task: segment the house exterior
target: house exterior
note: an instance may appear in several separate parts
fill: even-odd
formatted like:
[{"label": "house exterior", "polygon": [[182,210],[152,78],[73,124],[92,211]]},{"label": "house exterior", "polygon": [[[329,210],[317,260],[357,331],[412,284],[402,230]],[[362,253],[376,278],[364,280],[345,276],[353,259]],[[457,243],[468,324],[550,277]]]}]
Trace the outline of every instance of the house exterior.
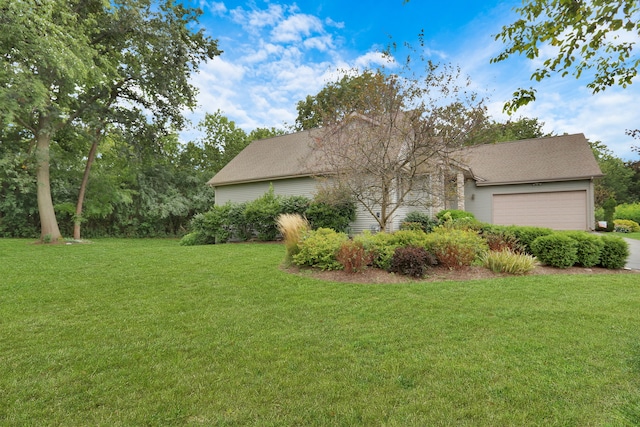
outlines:
[{"label": "house exterior", "polygon": [[515,224],[547,227],[562,230],[593,230],[595,225],[593,180],[602,175],[589,144],[583,134],[572,134],[559,136],[469,147],[462,155],[461,161],[469,167],[465,181],[464,190],[465,210],[473,213],[479,221],[503,225]]},{"label": "house exterior", "polygon": [[[584,134],[575,134],[469,147],[455,153],[455,166],[443,167],[438,174],[429,177],[429,189],[413,196],[422,203],[398,207],[387,231],[397,230],[407,213],[418,210],[433,216],[442,209],[461,209],[473,213],[480,221],[505,225],[532,225],[549,227],[554,229],[589,230],[594,228],[594,208],[593,179],[602,175]],[[312,198],[320,183],[319,178],[331,179],[331,172],[324,166],[319,153],[312,148],[320,130],[311,130],[285,135],[253,142],[212,178],[207,184],[214,187],[216,204],[251,201],[263,195],[272,186],[276,194],[287,196],[300,195]],[[360,207],[356,219],[350,226],[353,233],[377,229],[377,219]]]}]

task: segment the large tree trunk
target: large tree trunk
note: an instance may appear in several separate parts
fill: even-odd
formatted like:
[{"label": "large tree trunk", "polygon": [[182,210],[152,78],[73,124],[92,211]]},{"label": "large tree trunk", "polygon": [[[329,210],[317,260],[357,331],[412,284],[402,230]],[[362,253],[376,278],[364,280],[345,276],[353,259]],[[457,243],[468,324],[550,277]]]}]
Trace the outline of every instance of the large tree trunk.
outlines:
[{"label": "large tree trunk", "polygon": [[85,168],[79,192],[74,221],[73,238],[76,240],[80,240],[81,236],[81,228],[83,205],[90,172],[92,165],[95,159],[100,138],[101,130],[98,129],[90,149]]},{"label": "large tree trunk", "polygon": [[41,121],[39,131],[36,136],[36,152],[35,150],[36,162],[37,194],[37,201],[41,226],[41,241],[55,243],[62,239],[56,217],[51,194],[50,177],[50,147],[51,137],[50,130],[46,124]]}]

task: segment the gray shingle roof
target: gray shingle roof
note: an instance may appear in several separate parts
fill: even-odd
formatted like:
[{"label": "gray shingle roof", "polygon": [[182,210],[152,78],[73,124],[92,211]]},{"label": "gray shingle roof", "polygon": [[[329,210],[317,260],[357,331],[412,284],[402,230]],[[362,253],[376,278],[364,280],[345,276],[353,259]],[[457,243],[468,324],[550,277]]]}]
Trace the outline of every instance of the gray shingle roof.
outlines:
[{"label": "gray shingle roof", "polygon": [[296,177],[318,175],[325,171],[320,167],[322,163],[317,161],[316,156],[312,149],[313,138],[318,130],[306,131],[255,141],[248,146],[214,176],[207,184],[211,186],[226,185],[239,183],[263,181]]},{"label": "gray shingle roof", "polygon": [[538,182],[578,180],[602,176],[602,173],[596,161],[589,144],[583,134],[575,134],[476,146],[466,149],[462,155],[460,161],[469,167],[478,185],[490,185]]},{"label": "gray shingle roof", "polygon": [[[478,185],[490,185],[587,179],[603,176],[584,135],[577,134],[484,145],[467,148],[461,151],[459,163],[468,167]],[[253,142],[213,177],[207,185],[215,186],[326,174],[329,170],[323,169],[321,158],[312,150],[313,138],[318,135],[319,130],[311,130],[285,135]]]}]

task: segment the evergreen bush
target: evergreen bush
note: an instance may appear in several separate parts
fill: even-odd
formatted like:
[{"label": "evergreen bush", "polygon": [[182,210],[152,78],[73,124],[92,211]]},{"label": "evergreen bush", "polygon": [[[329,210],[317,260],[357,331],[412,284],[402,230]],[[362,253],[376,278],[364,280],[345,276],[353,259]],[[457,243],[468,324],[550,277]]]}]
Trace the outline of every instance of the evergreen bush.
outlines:
[{"label": "evergreen bush", "polygon": [[423,232],[430,233],[438,224],[438,220],[433,218],[427,214],[418,211],[414,211],[407,214],[407,215],[402,222],[403,224],[408,223],[415,224],[419,224],[419,225]]},{"label": "evergreen bush", "polygon": [[539,237],[545,236],[553,234],[553,230],[549,228],[529,226],[508,226],[507,230],[513,233],[523,248],[528,254],[535,255],[530,247],[532,242]]},{"label": "evergreen bush", "polygon": [[230,209],[230,205],[224,205],[222,206],[215,206],[210,210],[204,213],[195,215],[190,222],[190,229],[192,233],[199,233],[198,241],[204,244],[226,243],[229,239],[231,234],[228,219],[228,214]]},{"label": "evergreen bush", "polygon": [[576,263],[584,267],[592,267],[598,264],[600,258],[600,254],[604,244],[600,236],[595,235],[579,231],[573,231],[564,233],[575,241],[577,244],[577,259]]},{"label": "evergreen bush", "polygon": [[346,232],[350,224],[355,218],[356,211],[355,204],[351,201],[345,201],[338,203],[331,203],[315,200],[310,203],[305,212],[305,215],[309,221],[313,229],[324,228],[328,228],[342,232]]},{"label": "evergreen bush", "polygon": [[603,235],[601,238],[603,243],[603,247],[600,254],[600,260],[599,265],[605,268],[612,269],[619,269],[624,267],[630,254],[628,244],[621,238],[617,236],[607,235]]},{"label": "evergreen bush", "polygon": [[614,230],[614,217],[616,209],[616,201],[611,196],[603,203],[604,215],[604,220],[607,222],[606,231],[611,232]]},{"label": "evergreen bush", "polygon": [[253,237],[253,227],[247,220],[245,214],[247,203],[228,203],[229,206],[228,221],[232,231],[233,238],[243,241],[247,241]]},{"label": "evergreen bush", "polygon": [[244,218],[246,223],[250,224],[256,233],[259,240],[264,241],[274,241],[278,234],[276,219],[282,212],[281,201],[281,197],[275,194],[273,187],[269,187],[269,191],[262,196],[252,201],[247,203],[244,212]]},{"label": "evergreen bush", "polygon": [[310,199],[304,196],[280,196],[279,200],[280,204],[280,209],[281,213],[286,214],[297,214],[303,216],[308,208],[311,201]]},{"label": "evergreen bush", "polygon": [[559,268],[568,268],[574,265],[578,259],[577,253],[578,243],[573,239],[566,235],[559,233],[554,233],[536,238],[530,245],[531,250],[536,258],[543,263],[547,265]]},{"label": "evergreen bush", "polygon": [[198,232],[191,232],[182,237],[179,243],[182,246],[186,246],[203,245],[208,243],[202,234]]}]

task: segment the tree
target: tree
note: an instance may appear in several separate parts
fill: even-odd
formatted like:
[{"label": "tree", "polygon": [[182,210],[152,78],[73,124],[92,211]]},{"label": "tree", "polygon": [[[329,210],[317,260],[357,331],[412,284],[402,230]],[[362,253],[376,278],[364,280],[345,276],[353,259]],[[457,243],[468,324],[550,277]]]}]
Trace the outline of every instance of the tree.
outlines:
[{"label": "tree", "polygon": [[298,102],[296,107],[298,114],[295,122],[294,129],[300,131],[321,127],[327,111],[337,109],[331,120],[340,120],[355,110],[366,114],[370,104],[375,103],[376,99],[368,99],[369,95],[375,97],[375,89],[384,85],[385,76],[370,69],[358,74],[348,73],[335,82],[330,82],[314,96],[309,95],[303,100]]},{"label": "tree", "polygon": [[282,135],[286,133],[283,129],[278,129],[274,127],[269,128],[257,128],[251,131],[248,136],[248,141],[252,141],[270,138]]},{"label": "tree", "polygon": [[616,157],[612,151],[599,141],[590,142],[592,150],[604,177],[596,179],[594,187],[595,203],[596,206],[602,206],[608,199],[613,198],[620,203],[626,203],[634,201],[629,192],[634,174],[633,169],[628,167],[620,158]]},{"label": "tree", "polygon": [[522,117],[516,120],[509,120],[503,123],[488,119],[484,124],[471,138],[468,145],[495,143],[546,137],[553,134],[545,133],[542,128],[545,124],[536,118],[530,118]]},{"label": "tree", "polygon": [[50,176],[50,152],[56,133],[68,126],[81,124],[92,131],[93,136],[87,164],[87,177],[106,123],[150,114],[160,130],[178,129],[183,125],[182,109],[194,107],[195,90],[188,80],[200,62],[220,54],[216,41],[193,29],[201,12],[167,0],[159,3],[142,0],[121,0],[109,2],[102,0],[0,0],[0,48],[2,60],[0,66],[0,110],[7,123],[31,133],[36,161],[37,196],[41,227],[41,239],[55,241],[61,238],[52,200]]},{"label": "tree", "polygon": [[[614,85],[625,87],[632,84],[640,64],[640,57],[634,49],[637,38],[640,34],[640,9],[637,0],[586,1],[577,0],[524,0],[522,6],[514,10],[522,17],[509,25],[503,27],[501,32],[495,36],[496,40],[502,40],[506,45],[505,50],[490,61],[497,62],[505,60],[514,54],[523,55],[532,60],[540,58],[542,47],[549,45],[554,49],[554,53],[543,61],[542,66],[532,73],[531,80],[540,81],[554,74],[559,74],[563,77],[570,74],[578,78],[592,71],[586,86],[596,93]],[[512,112],[535,99],[535,88],[519,89],[514,94],[514,98],[505,104],[505,111]]]},{"label": "tree", "polygon": [[[430,191],[428,175],[441,176],[447,173],[449,156],[467,140],[470,133],[481,123],[484,116],[483,102],[467,91],[469,82],[461,79],[459,68],[428,63],[425,74],[416,78],[407,67],[402,74],[384,74],[383,71],[365,71],[360,77],[343,79],[329,86],[330,90],[319,93],[321,99],[327,92],[349,92],[349,97],[327,97],[329,101],[313,111],[314,119],[323,125],[314,147],[318,159],[328,167],[332,185],[339,188],[346,188],[353,197],[378,223],[381,230],[385,230],[389,221],[401,205],[423,205],[424,198],[415,196]],[[366,83],[353,90],[353,81]]]}]

